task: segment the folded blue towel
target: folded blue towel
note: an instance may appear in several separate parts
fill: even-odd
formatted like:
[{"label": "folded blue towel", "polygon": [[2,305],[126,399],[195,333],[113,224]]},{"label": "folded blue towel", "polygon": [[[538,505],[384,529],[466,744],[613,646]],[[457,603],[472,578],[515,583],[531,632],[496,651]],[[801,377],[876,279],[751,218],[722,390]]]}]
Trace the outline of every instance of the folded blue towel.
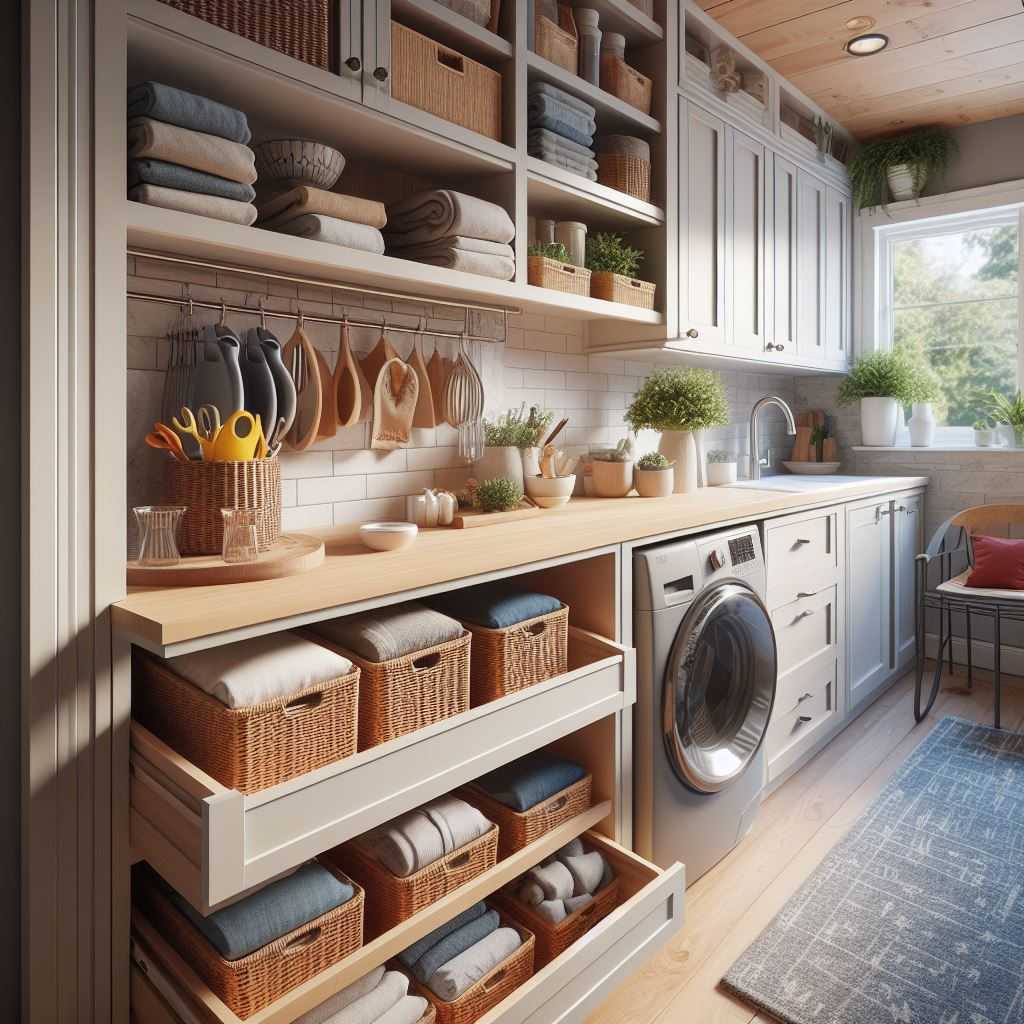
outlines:
[{"label": "folded blue towel", "polygon": [[483,916],[487,911],[487,907],[484,901],[480,901],[439,927],[398,954],[397,958],[404,967],[411,969],[426,952],[450,934],[470,922]]},{"label": "folded blue towel", "polygon": [[128,189],[140,184],[150,184],[195,193],[215,196],[250,204],[255,197],[255,189],[250,185],[236,182],[211,174],[166,161],[151,159],[129,159],[128,164]]},{"label": "folded blue towel", "polygon": [[570,172],[586,178],[591,181],[596,181],[598,176],[596,170],[570,157],[544,150],[528,151],[529,155]]},{"label": "folded blue towel", "polygon": [[528,94],[530,98],[545,96],[552,98],[592,119],[596,119],[596,108],[585,101],[568,92],[546,82],[536,80],[530,83]]},{"label": "folded blue towel", "polygon": [[526,756],[508,764],[476,780],[476,784],[494,799],[519,812],[525,811],[585,777],[587,773],[586,769],[577,763],[554,757],[541,751]]},{"label": "folded blue towel", "polygon": [[233,961],[245,956],[350,900],[354,893],[352,886],[336,877],[333,873],[318,863],[312,862],[303,865],[293,873],[204,918],[177,892],[169,890],[172,901],[205,937],[225,960]]},{"label": "folded blue towel", "polygon": [[546,129],[585,146],[591,145],[596,131],[596,123],[594,119],[550,96],[537,95],[528,99],[528,127]]},{"label": "folded blue towel", "polygon": [[426,952],[413,966],[412,972],[421,983],[426,984],[437,970],[484,938],[499,927],[500,921],[498,913],[489,909],[485,914],[465,924],[445,937]]},{"label": "folded blue towel", "polygon": [[455,619],[494,629],[506,628],[527,620],[559,610],[563,605],[557,598],[542,594],[517,590],[506,585],[483,584],[439,595],[431,600],[432,606]]},{"label": "folded blue towel", "polygon": [[531,128],[528,134],[528,144],[532,149],[537,147],[550,150],[583,160],[590,161],[595,160],[595,152],[592,147],[580,144],[543,128]]},{"label": "folded blue towel", "polygon": [[129,88],[127,95],[127,115],[129,119],[141,116],[246,144],[251,140],[251,134],[245,113],[220,103],[161,83],[147,81]]}]

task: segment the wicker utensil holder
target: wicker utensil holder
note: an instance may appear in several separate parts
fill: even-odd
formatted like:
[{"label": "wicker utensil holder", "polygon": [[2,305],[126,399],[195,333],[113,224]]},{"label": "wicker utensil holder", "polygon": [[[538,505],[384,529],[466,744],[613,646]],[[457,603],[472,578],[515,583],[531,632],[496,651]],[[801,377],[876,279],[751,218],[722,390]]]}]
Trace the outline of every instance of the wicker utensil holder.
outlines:
[{"label": "wicker utensil holder", "polygon": [[653,90],[653,82],[616,55],[602,52],[600,64],[600,87],[646,115],[651,113]]},{"label": "wicker utensil holder", "polygon": [[476,785],[465,786],[457,794],[499,826],[499,860],[522,849],[565,822],[589,809],[591,805],[592,776],[588,775],[524,812],[519,812],[494,799]]},{"label": "wicker utensil holder", "polygon": [[356,753],[359,672],[357,668],[344,676],[319,683],[293,695],[242,708],[230,708],[175,673],[167,663],[134,647],[132,655],[132,715],[147,729],[223,785],[243,793],[258,792]]},{"label": "wicker utensil holder", "polygon": [[632,196],[645,202],[649,202],[651,193],[651,163],[622,153],[598,152],[597,157],[599,183]]},{"label": "wicker utensil holder", "polygon": [[578,53],[579,47],[578,34],[572,10],[568,5],[558,4],[559,25],[539,13],[535,15],[534,52],[574,75],[578,74]]},{"label": "wicker utensil holder", "polygon": [[495,825],[482,836],[406,877],[397,877],[377,860],[358,837],[323,854],[324,859],[357,880],[368,893],[365,914],[365,929],[368,938],[376,938],[496,865],[500,829]]},{"label": "wicker utensil holder", "polygon": [[160,0],[165,4],[201,19],[211,24],[308,64],[327,69],[331,66],[331,0]]},{"label": "wicker utensil holder", "polygon": [[616,302],[647,309],[653,309],[656,289],[656,284],[635,279],[605,271],[591,273],[590,292],[592,297],[612,302]]},{"label": "wicker utensil holder", "polygon": [[216,995],[241,1019],[246,1019],[361,947],[363,943],[364,891],[336,867],[323,862],[340,880],[353,884],[354,894],[350,900],[238,960],[226,961],[198,929],[173,905],[156,880],[132,886],[135,898],[149,922],[199,975]]},{"label": "wicker utensil holder", "polygon": [[437,1024],[473,1024],[528,980],[534,972],[534,959],[535,943],[533,934],[510,918],[501,915],[501,926],[516,928],[523,942],[515,951],[456,999],[449,1002],[442,1000],[430,989],[415,979],[411,979],[411,990],[426,998],[437,1014]]},{"label": "wicker utensil holder", "polygon": [[584,296],[590,294],[591,273],[588,269],[568,264],[546,257],[533,255],[528,257],[528,284],[536,286]]},{"label": "wicker utensil holder", "polygon": [[186,507],[179,534],[179,550],[186,555],[206,555],[221,554],[223,540],[223,508],[253,509],[258,512],[256,526],[259,550],[268,550],[280,537],[282,503],[280,465],[278,459],[255,459],[250,461],[192,461],[185,463],[174,460],[168,461],[167,492],[168,502]]}]

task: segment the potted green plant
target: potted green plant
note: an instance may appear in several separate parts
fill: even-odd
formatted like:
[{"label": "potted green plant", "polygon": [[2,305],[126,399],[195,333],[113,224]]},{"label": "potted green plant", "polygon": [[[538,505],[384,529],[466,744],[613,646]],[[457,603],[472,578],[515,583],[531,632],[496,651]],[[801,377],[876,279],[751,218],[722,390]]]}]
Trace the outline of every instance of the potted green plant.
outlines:
[{"label": "potted green plant", "polygon": [[896,201],[918,198],[930,176],[944,172],[958,151],[958,144],[950,132],[942,127],[928,127],[901,135],[883,138],[867,144],[849,163],[849,172],[854,200],[860,209],[886,205],[887,189]]},{"label": "potted green plant", "polygon": [[1008,443],[1013,447],[1019,449],[1024,449],[1024,394],[1019,389],[1014,396],[1010,397],[997,392],[990,393],[987,399],[987,404],[990,418],[1004,427]]},{"label": "potted green plant", "polygon": [[916,397],[921,394],[921,381],[926,369],[902,349],[868,354],[857,361],[842,382],[838,391],[839,404],[860,403],[862,442],[865,446],[889,447],[893,445],[899,421],[899,407],[914,403]]},{"label": "potted green plant", "polygon": [[732,452],[725,450],[712,450],[707,453],[707,486],[719,486],[737,482],[737,463]]},{"label": "potted green plant", "polygon": [[652,429],[662,432],[658,450],[674,464],[674,492],[689,493],[699,489],[699,470],[695,432],[729,423],[729,410],[723,385],[718,375],[712,371],[700,368],[658,370],[651,374],[637,393],[624,418],[634,432],[644,429]]},{"label": "potted green plant", "polygon": [[663,454],[656,452],[651,452],[642,456],[637,462],[635,475],[637,492],[642,497],[664,497],[673,493],[673,465]]},{"label": "potted green plant", "polygon": [[985,417],[974,422],[973,426],[974,436],[974,442],[976,447],[993,447],[997,442],[997,432],[993,423]]},{"label": "potted green plant", "polygon": [[621,440],[615,449],[593,453],[591,471],[594,494],[598,497],[620,498],[626,496],[633,488],[634,474],[633,443],[629,438]]},{"label": "potted green plant", "polygon": [[[542,440],[553,419],[553,413],[533,406],[526,415],[525,404],[518,409],[511,409],[492,420],[484,420],[484,452],[474,464],[474,474],[477,479],[502,478],[512,479],[522,489],[524,482],[524,465],[527,460],[527,451],[536,447]],[[533,474],[539,473],[535,456],[529,459]]]},{"label": "potted green plant", "polygon": [[589,237],[586,244],[586,266],[591,271],[590,292],[592,297],[653,310],[656,287],[653,283],[640,280],[636,276],[645,257],[644,251],[629,246],[619,234],[603,232]]},{"label": "potted green plant", "polygon": [[514,481],[506,478],[496,478],[485,480],[479,483],[475,490],[474,499],[475,503],[480,510],[485,513],[508,511],[517,507],[522,499],[523,493],[522,487]]}]

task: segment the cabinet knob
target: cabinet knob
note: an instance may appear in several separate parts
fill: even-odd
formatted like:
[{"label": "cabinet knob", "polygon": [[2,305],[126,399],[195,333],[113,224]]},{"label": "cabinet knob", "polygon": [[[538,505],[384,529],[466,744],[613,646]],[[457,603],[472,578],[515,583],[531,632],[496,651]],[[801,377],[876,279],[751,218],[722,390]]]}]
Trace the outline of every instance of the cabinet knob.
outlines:
[{"label": "cabinet knob", "polygon": [[694,328],[690,328],[686,333],[686,337],[691,339],[695,339],[699,337],[699,331]]},{"label": "cabinet knob", "polygon": [[768,342],[765,347],[766,351],[773,351],[780,352],[784,351],[785,347],[783,343],[778,343]]},{"label": "cabinet knob", "polygon": [[389,76],[388,70],[382,66],[379,66],[372,72],[373,78],[380,82],[385,82]]},{"label": "cabinet knob", "polygon": [[804,716],[799,716],[797,720],[799,724],[806,724],[812,721],[812,716],[802,715]]},{"label": "cabinet knob", "polygon": [[355,56],[351,56],[344,62],[347,68],[353,72],[359,72],[362,66],[360,58]]}]

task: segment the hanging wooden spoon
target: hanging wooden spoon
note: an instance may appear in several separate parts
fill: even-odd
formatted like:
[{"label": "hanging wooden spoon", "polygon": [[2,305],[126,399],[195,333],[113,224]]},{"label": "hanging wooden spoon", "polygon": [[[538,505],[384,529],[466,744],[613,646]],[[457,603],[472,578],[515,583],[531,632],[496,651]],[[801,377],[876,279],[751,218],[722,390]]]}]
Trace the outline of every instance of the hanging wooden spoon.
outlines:
[{"label": "hanging wooden spoon", "polygon": [[292,450],[303,451],[310,447],[316,440],[322,408],[322,387],[316,349],[304,331],[301,312],[294,333],[285,346],[282,355],[285,366],[292,375],[296,390],[296,414],[291,428],[286,438],[286,442]]},{"label": "hanging wooden spoon", "polygon": [[336,398],[339,427],[344,428],[364,421],[369,418],[372,412],[372,398],[361,365],[352,352],[349,326],[347,322],[341,324],[339,352],[334,375],[334,393]]},{"label": "hanging wooden spoon", "polygon": [[435,343],[435,349],[427,365],[427,374],[431,392],[435,425],[442,425],[445,421],[444,396],[446,382],[451,370],[451,361],[445,358],[440,352]]},{"label": "hanging wooden spoon", "polygon": [[398,354],[383,331],[374,347],[363,360],[363,369],[371,391],[375,391],[378,377],[381,369],[388,360],[398,358]]},{"label": "hanging wooden spoon", "polygon": [[407,362],[419,380],[419,388],[416,408],[413,420],[413,426],[417,428],[432,428],[437,425],[434,402],[428,368],[420,350],[417,337],[414,341],[412,351]]},{"label": "hanging wooden spoon", "polygon": [[334,379],[329,365],[324,355],[317,348],[316,353],[322,395],[320,420],[318,424],[317,435],[318,439],[333,438],[337,432],[338,420],[336,393]]}]

